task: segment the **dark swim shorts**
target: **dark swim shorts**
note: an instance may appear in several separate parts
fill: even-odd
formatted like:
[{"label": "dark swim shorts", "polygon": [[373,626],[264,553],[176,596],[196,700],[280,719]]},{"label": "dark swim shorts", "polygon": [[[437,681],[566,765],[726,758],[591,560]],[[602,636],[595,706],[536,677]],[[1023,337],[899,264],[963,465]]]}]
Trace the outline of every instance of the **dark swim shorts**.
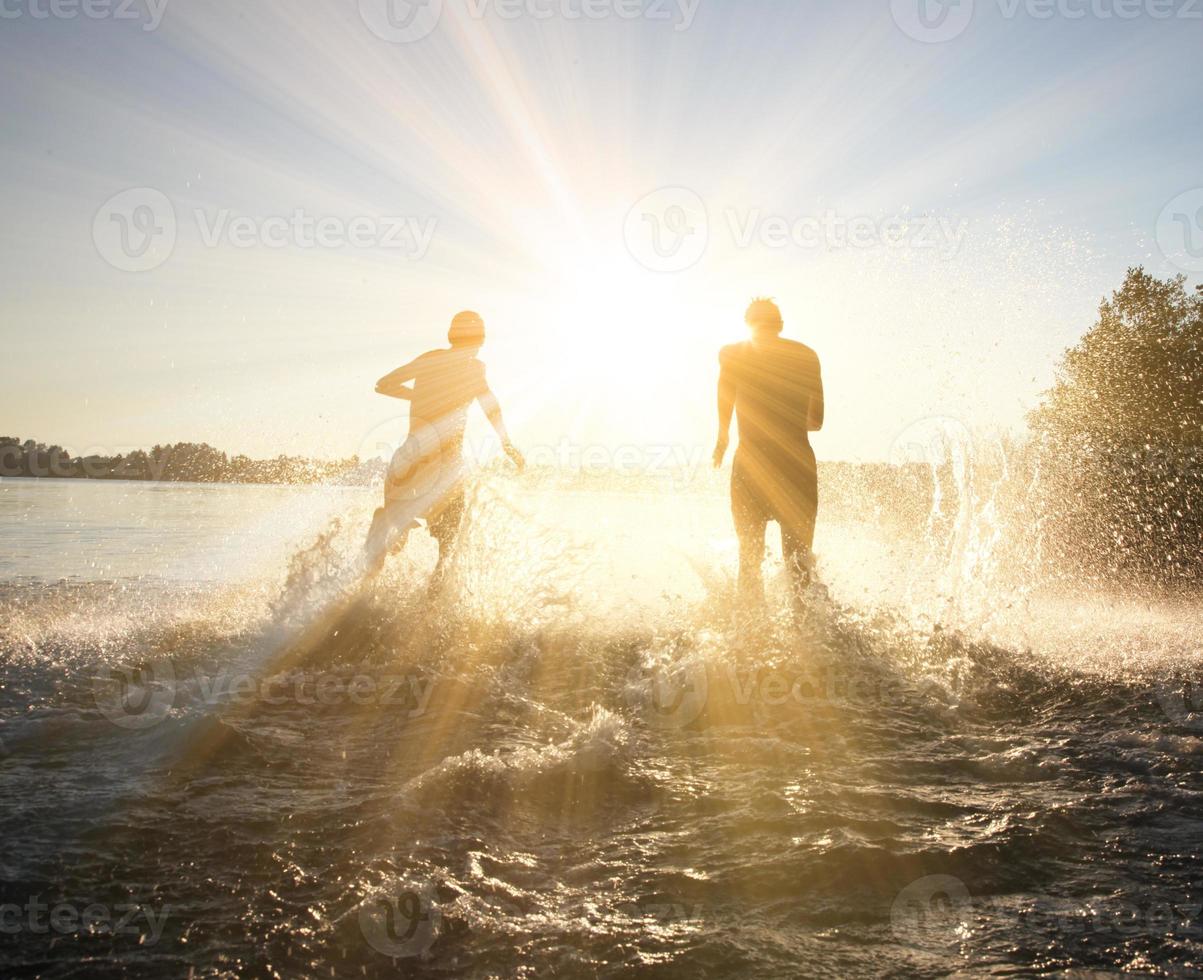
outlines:
[{"label": "dark swim shorts", "polygon": [[738,532],[755,531],[770,521],[777,521],[785,531],[801,538],[808,544],[813,538],[818,502],[817,468],[813,451],[807,444],[789,454],[761,452],[741,445],[736,454],[731,485],[732,510]]},{"label": "dark swim shorts", "polygon": [[462,482],[456,484],[446,495],[439,505],[428,517],[428,531],[444,547],[450,545],[458,534],[465,510],[465,490]]}]

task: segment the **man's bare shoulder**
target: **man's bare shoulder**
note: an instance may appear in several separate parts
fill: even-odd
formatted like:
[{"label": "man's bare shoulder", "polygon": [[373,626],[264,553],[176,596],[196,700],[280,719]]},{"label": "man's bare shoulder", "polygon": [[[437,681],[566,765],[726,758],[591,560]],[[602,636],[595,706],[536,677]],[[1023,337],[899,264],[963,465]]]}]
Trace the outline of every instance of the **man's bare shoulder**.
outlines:
[{"label": "man's bare shoulder", "polygon": [[456,384],[475,388],[486,383],[486,366],[474,353],[453,349],[432,352],[439,356],[439,372],[449,378],[454,378]]},{"label": "man's bare shoulder", "polygon": [[803,343],[785,338],[781,338],[780,342],[790,358],[800,365],[810,370],[819,369],[819,356],[815,350]]},{"label": "man's bare shoulder", "polygon": [[483,372],[484,364],[477,357],[452,349],[440,349],[429,351],[419,356],[413,363],[472,372]]},{"label": "man's bare shoulder", "polygon": [[746,342],[740,342],[727,345],[721,348],[719,354],[720,364],[727,365],[735,362],[744,356],[747,346]]},{"label": "man's bare shoulder", "polygon": [[801,356],[816,358],[818,356],[815,350],[802,342],[786,338],[780,338],[780,343],[786,346],[791,352]]}]

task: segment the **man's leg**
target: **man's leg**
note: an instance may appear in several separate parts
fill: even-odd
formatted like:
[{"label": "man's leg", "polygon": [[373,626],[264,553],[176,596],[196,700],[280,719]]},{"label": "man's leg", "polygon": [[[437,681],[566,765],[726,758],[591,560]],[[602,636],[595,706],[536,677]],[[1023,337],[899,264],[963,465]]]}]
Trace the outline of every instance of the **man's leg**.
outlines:
[{"label": "man's leg", "polygon": [[460,485],[450,491],[438,513],[428,519],[428,528],[438,544],[438,558],[431,582],[431,587],[435,588],[441,583],[446,570],[446,564],[454,549],[462,522],[465,509],[465,492]]},{"label": "man's leg", "polygon": [[764,598],[762,572],[765,549],[765,536],[767,524],[767,515],[746,479],[737,469],[732,476],[732,513],[739,544],[739,562],[738,597],[741,602],[761,602]]},{"label": "man's leg", "polygon": [[765,547],[765,534],[767,522],[750,522],[742,528],[737,528],[740,552],[739,565],[738,592],[740,600],[757,602],[764,599],[762,567]]},{"label": "man's leg", "polygon": [[[365,558],[369,572],[373,575],[381,570],[389,553],[403,547],[410,530],[419,526],[410,513],[403,501],[386,502],[374,514],[365,544]],[[395,530],[402,530],[402,536],[390,545],[389,536]]]},{"label": "man's leg", "polygon": [[808,536],[804,529],[793,528],[783,524],[781,530],[784,565],[796,591],[804,590],[810,584],[813,565],[812,545],[806,542],[813,541],[813,524]]},{"label": "man's leg", "polygon": [[781,521],[782,549],[785,567],[792,580],[796,592],[800,592],[810,585],[813,571],[813,546],[818,506],[817,471],[811,466],[802,474],[791,494],[787,513]]}]

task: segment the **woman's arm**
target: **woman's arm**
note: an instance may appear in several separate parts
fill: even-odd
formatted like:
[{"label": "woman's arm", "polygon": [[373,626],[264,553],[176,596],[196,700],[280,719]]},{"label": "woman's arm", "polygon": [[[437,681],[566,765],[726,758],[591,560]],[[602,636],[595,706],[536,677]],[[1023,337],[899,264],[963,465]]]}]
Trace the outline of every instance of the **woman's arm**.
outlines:
[{"label": "woman's arm", "polygon": [[520,471],[524,469],[525,465],[524,457],[511,441],[504,422],[500,405],[494,393],[486,386],[483,391],[478,397],[478,402],[496,433],[502,445],[503,450]]},{"label": "woman's arm", "polygon": [[409,401],[413,398],[414,393],[412,387],[407,386],[405,382],[413,380],[417,372],[416,368],[417,360],[397,369],[379,380],[376,385],[375,390],[378,394]]}]

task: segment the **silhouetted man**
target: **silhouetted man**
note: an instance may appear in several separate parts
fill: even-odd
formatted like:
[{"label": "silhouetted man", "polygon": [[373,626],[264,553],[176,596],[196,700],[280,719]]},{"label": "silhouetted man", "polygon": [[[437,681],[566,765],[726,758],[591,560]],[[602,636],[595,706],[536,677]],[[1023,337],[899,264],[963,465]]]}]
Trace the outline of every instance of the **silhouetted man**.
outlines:
[{"label": "silhouetted man", "polygon": [[740,546],[739,584],[741,597],[763,596],[761,573],[767,524],[771,519],[780,525],[784,561],[797,589],[810,582],[813,540],[818,502],[816,459],[809,442],[809,432],[821,430],[824,417],[824,401],[819,358],[808,346],[779,337],[784,325],[779,308],[769,299],[755,299],[744,317],[751,330],[751,340],[721,349],[718,394],[719,432],[713,464],[720,467],[726,454],[731,416],[737,414],[739,442],[734,461],[731,491],[732,511]]},{"label": "silhouetted man", "polygon": [[[486,338],[483,320],[475,312],[462,312],[454,317],[448,336],[450,348],[431,351],[380,379],[376,386],[377,393],[411,402],[409,437],[393,457],[385,482],[385,505],[375,512],[365,548],[370,569],[379,570],[389,552],[403,547],[409,531],[419,526],[417,518],[426,518],[428,529],[440,547],[435,576],[437,580],[454,543],[464,512],[464,485],[463,442],[468,410],[474,401],[479,402],[511,460],[521,469],[525,462],[508,437],[498,401],[487,383],[485,365],[476,357]],[[402,532],[402,537],[390,547],[389,536],[393,529]]]}]

